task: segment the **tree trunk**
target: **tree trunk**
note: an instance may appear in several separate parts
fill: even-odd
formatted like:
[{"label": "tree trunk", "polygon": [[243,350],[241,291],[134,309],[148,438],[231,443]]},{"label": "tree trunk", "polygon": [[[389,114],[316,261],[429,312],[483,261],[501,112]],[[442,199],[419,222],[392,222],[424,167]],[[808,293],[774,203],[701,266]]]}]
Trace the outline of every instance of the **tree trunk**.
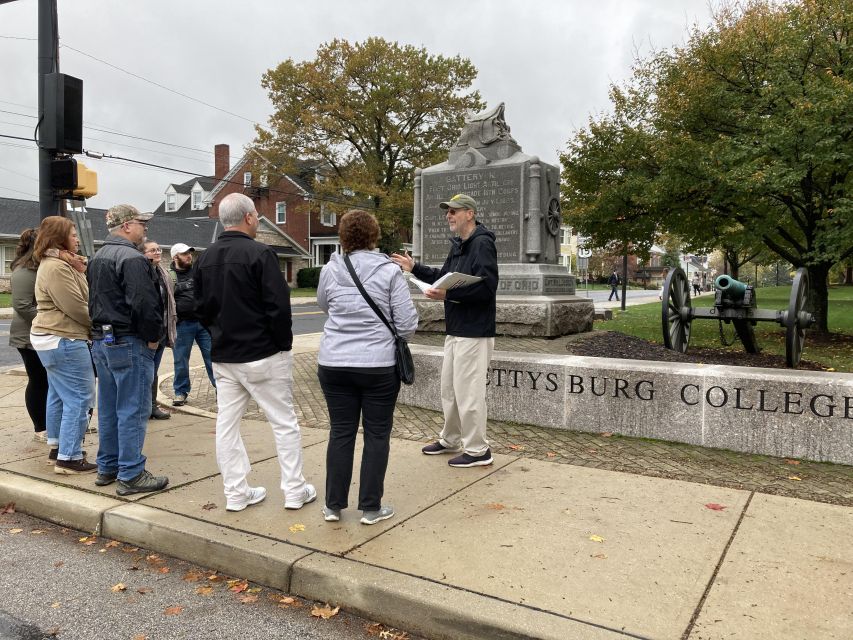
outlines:
[{"label": "tree trunk", "polygon": [[808,309],[815,314],[816,321],[811,330],[821,333],[828,333],[828,274],[832,264],[830,263],[823,263],[816,265],[808,266],[808,272],[810,284],[809,301]]},{"label": "tree trunk", "polygon": [[853,264],[849,264],[846,266],[845,285],[848,286],[853,286]]}]

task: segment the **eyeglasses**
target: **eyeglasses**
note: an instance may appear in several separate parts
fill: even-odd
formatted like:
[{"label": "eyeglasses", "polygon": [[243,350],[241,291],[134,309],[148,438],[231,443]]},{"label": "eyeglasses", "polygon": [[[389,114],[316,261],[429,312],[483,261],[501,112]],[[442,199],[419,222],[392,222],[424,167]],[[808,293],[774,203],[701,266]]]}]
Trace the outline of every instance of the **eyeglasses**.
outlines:
[{"label": "eyeglasses", "polygon": [[460,212],[464,211],[468,211],[468,209],[464,209],[460,208],[456,209],[448,208],[446,211],[448,214],[455,215]]},{"label": "eyeglasses", "polygon": [[144,221],[134,219],[127,222],[127,224],[130,224],[135,223],[141,225],[146,231],[148,227],[148,223]]},{"label": "eyeglasses", "polygon": [[152,248],[145,250],[145,253],[162,254],[163,252],[161,248]]}]

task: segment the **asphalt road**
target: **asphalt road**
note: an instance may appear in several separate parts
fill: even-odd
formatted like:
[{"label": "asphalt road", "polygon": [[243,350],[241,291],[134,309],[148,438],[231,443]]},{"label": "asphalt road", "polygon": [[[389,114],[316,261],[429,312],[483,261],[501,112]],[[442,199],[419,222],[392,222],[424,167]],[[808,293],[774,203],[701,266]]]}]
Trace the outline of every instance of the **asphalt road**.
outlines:
[{"label": "asphalt road", "polygon": [[0,514],[0,595],[0,640],[39,640],[57,637],[61,640],[236,640],[242,638],[302,640],[362,640],[381,637],[395,640],[416,639],[399,631],[341,612],[325,620],[311,614],[317,603],[288,598],[284,593],[254,585],[159,554],[60,527],[19,513]]}]

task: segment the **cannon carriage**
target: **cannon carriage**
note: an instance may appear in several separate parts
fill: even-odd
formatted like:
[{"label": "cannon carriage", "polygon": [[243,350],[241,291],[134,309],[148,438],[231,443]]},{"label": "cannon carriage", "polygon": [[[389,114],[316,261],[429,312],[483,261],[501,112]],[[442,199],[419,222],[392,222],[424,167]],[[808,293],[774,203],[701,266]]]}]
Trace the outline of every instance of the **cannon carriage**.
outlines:
[{"label": "cannon carriage", "polygon": [[776,311],[764,310],[757,307],[756,293],[754,287],[724,274],[716,278],[714,306],[710,308],[693,308],[688,278],[681,268],[671,270],[664,283],[662,298],[662,324],[664,343],[667,348],[686,353],[689,342],[692,320],[697,319],[716,319],[720,324],[720,332],[723,336],[723,324],[732,324],[746,351],[750,353],[758,353],[759,349],[753,330],[758,321],[774,321],[786,329],[786,362],[789,367],[796,367],[800,360],[806,331],[815,321],[814,315],[808,311],[809,279],[805,268],[798,269],[794,278],[787,309]]}]

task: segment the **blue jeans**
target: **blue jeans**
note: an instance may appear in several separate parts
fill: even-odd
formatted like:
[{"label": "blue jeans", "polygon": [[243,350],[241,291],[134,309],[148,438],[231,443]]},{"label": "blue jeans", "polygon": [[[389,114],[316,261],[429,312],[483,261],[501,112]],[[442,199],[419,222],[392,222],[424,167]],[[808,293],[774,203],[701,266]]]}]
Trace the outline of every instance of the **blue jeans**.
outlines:
[{"label": "blue jeans", "polygon": [[211,361],[211,337],[208,331],[197,321],[178,321],[176,328],[176,337],[173,349],[174,361],[174,375],[173,388],[175,396],[182,395],[188,395],[191,389],[189,374],[189,360],[192,347],[194,340],[201,352],[210,382],[214,387],[216,386]]},{"label": "blue jeans", "polygon": [[82,443],[87,425],[90,407],[94,406],[95,394],[95,382],[91,355],[86,341],[61,338],[57,349],[37,352],[47,374],[49,388],[46,415],[49,443],[59,445],[57,460],[77,460],[82,458]]},{"label": "blue jeans", "polygon": [[114,344],[108,346],[101,340],[96,340],[93,345],[93,355],[98,374],[99,447],[97,458],[98,472],[102,474],[117,474],[118,480],[131,481],[145,469],[146,458],[142,453],[148,419],[151,412],[151,390],[154,374],[154,364],[155,350],[149,349],[144,341],[135,337],[125,336],[117,339]]}]

